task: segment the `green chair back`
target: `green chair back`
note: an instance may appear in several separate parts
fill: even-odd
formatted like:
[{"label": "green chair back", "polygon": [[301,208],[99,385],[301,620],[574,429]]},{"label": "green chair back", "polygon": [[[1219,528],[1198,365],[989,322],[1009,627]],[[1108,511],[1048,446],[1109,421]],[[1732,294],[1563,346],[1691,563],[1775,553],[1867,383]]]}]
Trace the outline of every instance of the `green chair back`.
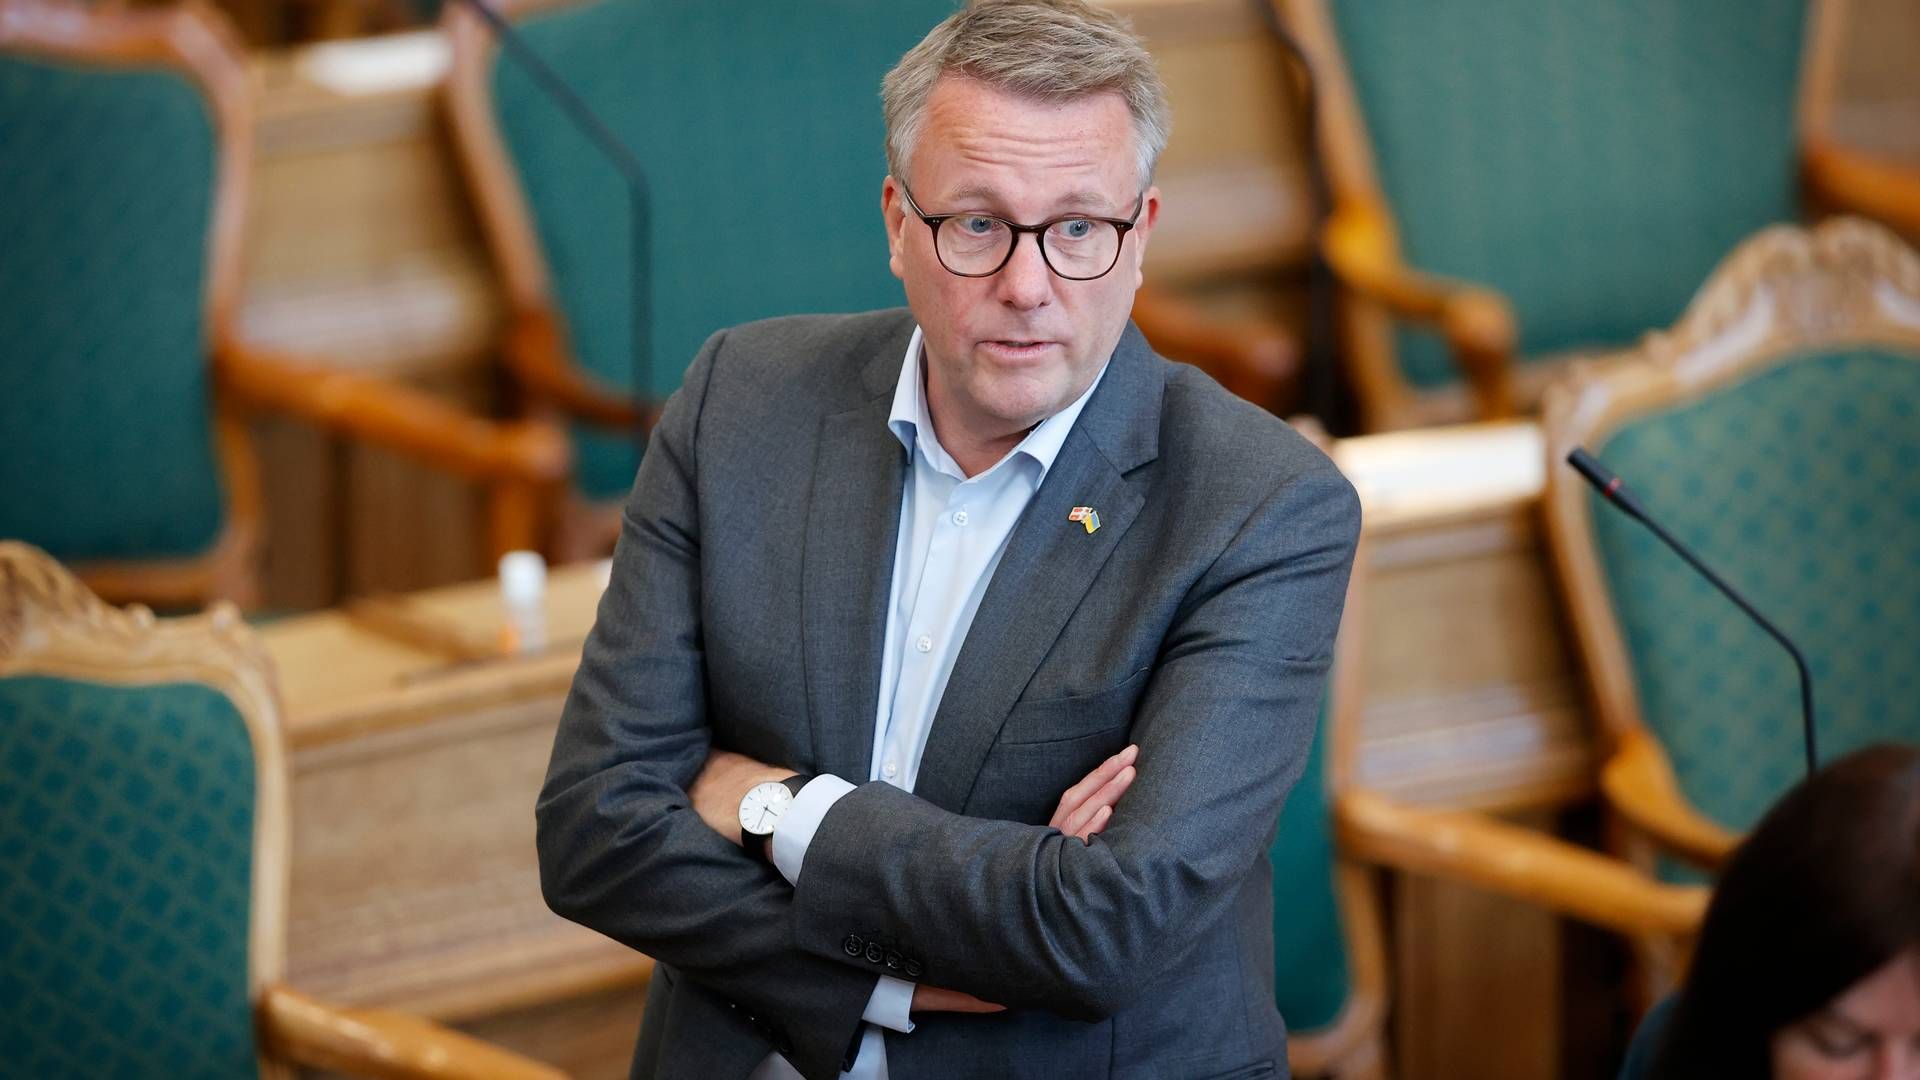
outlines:
[{"label": "green chair back", "polygon": [[1312,1032],[1333,1023],[1348,1000],[1352,989],[1345,934],[1335,893],[1331,815],[1325,780],[1325,745],[1330,721],[1323,707],[1305,770],[1289,795],[1268,855],[1272,866],[1275,915],[1273,923],[1276,1004],[1289,1029],[1297,1034]]},{"label": "green chair back", "polygon": [[215,129],[205,97],[183,73],[169,70],[91,67],[4,53],[0,61],[0,280],[0,491],[0,536],[28,540],[66,561],[176,557],[202,553],[213,545],[224,523],[224,503],[212,432],[205,299],[216,155]]},{"label": "green chair back", "polygon": [[[672,391],[702,342],[717,329],[754,319],[794,313],[854,311],[900,305],[905,295],[890,273],[878,198],[885,170],[879,88],[882,75],[956,4],[951,0],[828,0],[775,4],[746,0],[600,0],[528,17],[520,26],[532,47],[557,68],[633,150],[645,168],[651,206],[650,295],[654,396]],[[509,56],[496,55],[490,82],[499,126],[525,192],[574,354],[584,367],[616,386],[632,386],[629,202],[620,176]],[[630,488],[636,463],[630,437],[576,432],[580,487],[592,498],[615,497]]]},{"label": "green chair back", "polygon": [[[1802,0],[1715,2],[1548,0],[1330,0],[1334,22],[1369,134],[1380,184],[1393,210],[1405,256],[1413,267],[1489,284],[1510,297],[1519,320],[1522,360],[1568,348],[1628,345],[1646,330],[1670,325],[1724,253],[1761,227],[1796,217],[1795,104],[1806,10]],[[1430,388],[1459,378],[1442,344],[1429,332],[1403,331],[1397,345],[1400,368],[1413,385]]]},{"label": "green chair back", "polygon": [[[1914,642],[1920,639],[1920,355],[1863,347],[1801,354],[1694,401],[1635,418],[1592,448],[1636,488],[1647,507],[1801,646],[1812,669],[1821,753],[1827,761],[1875,740],[1920,741],[1920,668],[1914,664]],[[1596,501],[1590,508],[1596,550],[1633,668],[1644,721],[1667,750],[1684,794],[1711,819],[1744,832],[1804,770],[1797,674],[1785,651],[1636,523]]]},{"label": "green chair back", "polygon": [[0,1045],[9,1075],[51,1078],[110,1076],[231,1077],[258,1074],[248,977],[255,773],[249,729],[231,700],[208,686],[186,683],[119,687],[44,675],[0,678]]}]

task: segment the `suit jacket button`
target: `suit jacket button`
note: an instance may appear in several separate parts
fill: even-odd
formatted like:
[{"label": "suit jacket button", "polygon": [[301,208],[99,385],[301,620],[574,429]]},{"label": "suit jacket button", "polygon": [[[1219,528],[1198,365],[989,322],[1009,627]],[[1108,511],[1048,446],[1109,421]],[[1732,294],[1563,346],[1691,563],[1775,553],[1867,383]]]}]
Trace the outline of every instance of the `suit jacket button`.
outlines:
[{"label": "suit jacket button", "polygon": [[886,954],[884,960],[885,966],[891,970],[900,970],[903,964],[903,957],[897,952],[889,950]]},{"label": "suit jacket button", "polygon": [[921,974],[923,969],[919,961],[909,958],[904,960],[904,974],[911,979],[917,979]]},{"label": "suit jacket button", "polygon": [[857,935],[850,934],[843,940],[843,949],[848,956],[857,957],[862,956],[865,946],[863,939]]},{"label": "suit jacket button", "polygon": [[868,942],[865,949],[865,956],[869,963],[878,964],[883,962],[885,955],[885,949],[878,942]]}]

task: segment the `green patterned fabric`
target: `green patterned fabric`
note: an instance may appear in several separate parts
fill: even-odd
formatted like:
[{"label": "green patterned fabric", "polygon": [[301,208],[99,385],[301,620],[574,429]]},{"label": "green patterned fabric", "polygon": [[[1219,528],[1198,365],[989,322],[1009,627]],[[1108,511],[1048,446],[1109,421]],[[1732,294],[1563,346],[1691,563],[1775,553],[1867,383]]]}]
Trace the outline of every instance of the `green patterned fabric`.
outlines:
[{"label": "green patterned fabric", "polygon": [[178,72],[80,67],[0,55],[0,297],[0,529],[0,537],[28,540],[63,560],[155,558],[199,553],[210,547],[222,527],[224,508],[212,433],[203,299],[215,168],[215,130],[200,92]]},{"label": "green patterned fabric", "polygon": [[245,722],[228,698],[202,685],[107,686],[33,675],[0,681],[0,915],[0,1072],[25,1077],[239,1077],[258,1072],[247,980],[254,787],[253,755]]},{"label": "green patterned fabric", "polygon": [[[1796,358],[1693,403],[1636,419],[1594,449],[1639,493],[1649,510],[1800,645],[1812,669],[1822,759],[1831,760],[1874,740],[1920,741],[1920,667],[1913,662],[1920,635],[1920,357],[1862,348]],[[1704,813],[1727,828],[1745,831],[1804,770],[1797,674],[1785,651],[1637,523],[1595,501],[1591,509],[1597,552],[1630,655],[1646,723],[1669,752],[1683,793]]]},{"label": "green patterned fabric", "polygon": [[1346,1003],[1351,991],[1345,939],[1334,889],[1330,809],[1324,782],[1324,749],[1329,721],[1323,710],[1305,771],[1290,793],[1269,852],[1273,872],[1276,1003],[1289,1029],[1297,1033],[1314,1031],[1333,1023]]},{"label": "green patterned fabric", "polygon": [[[1523,359],[1573,347],[1626,345],[1646,330],[1671,324],[1723,255],[1760,227],[1796,217],[1794,115],[1805,14],[1802,0],[1449,0],[1332,0],[1335,22],[1369,132],[1381,184],[1395,214],[1406,258],[1413,267],[1490,284],[1510,297],[1519,318]],[[1458,372],[1435,335],[1407,330],[1399,336],[1399,364],[1411,383],[1429,387],[1458,380]]]},{"label": "green patterned fabric", "polygon": [[[758,0],[605,0],[531,18],[521,25],[532,47],[556,67],[622,137],[645,166],[651,197],[653,395],[671,392],[702,342],[717,329],[754,319],[792,313],[853,311],[900,305],[905,295],[889,271],[878,196],[885,171],[878,89],[883,74],[956,4],[951,0],[826,0],[773,4]],[[615,385],[632,386],[629,198],[617,173],[510,57],[496,57],[492,84],[500,126],[531,206],[574,353],[583,366]],[[629,438],[577,431],[579,482],[589,496],[606,499],[630,488],[636,462]]]}]

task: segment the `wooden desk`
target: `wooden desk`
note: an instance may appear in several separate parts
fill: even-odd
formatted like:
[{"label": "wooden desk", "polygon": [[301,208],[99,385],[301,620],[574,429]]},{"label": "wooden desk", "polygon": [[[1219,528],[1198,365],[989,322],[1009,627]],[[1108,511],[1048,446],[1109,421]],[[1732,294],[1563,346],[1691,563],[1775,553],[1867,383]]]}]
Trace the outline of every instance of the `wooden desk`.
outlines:
[{"label": "wooden desk", "polygon": [[[1593,794],[1596,763],[1576,660],[1561,620],[1536,505],[1543,487],[1544,447],[1533,423],[1471,425],[1343,440],[1331,452],[1361,494],[1368,577],[1358,618],[1364,699],[1357,780],[1411,803],[1497,812],[1531,827],[1552,829],[1559,811]],[[1547,1078],[1589,1075],[1568,1047],[1586,1033],[1563,1029],[1564,1000],[1598,997],[1604,1009],[1612,990],[1563,962],[1561,921],[1539,910],[1474,889],[1396,874],[1390,896],[1397,1075],[1405,1077]]]},{"label": "wooden desk", "polygon": [[[289,917],[288,979],[312,992],[344,1003],[389,1005],[441,1019],[586,1076],[625,1077],[651,962],[625,947],[550,914],[539,894],[532,810],[562,706],[606,574],[603,564],[554,571],[547,612],[553,647],[542,654],[475,663],[393,639],[335,611],[270,624],[261,633],[279,671],[292,749],[294,854]],[[484,582],[417,594],[406,601],[417,614],[484,643],[501,621],[495,586]]]}]

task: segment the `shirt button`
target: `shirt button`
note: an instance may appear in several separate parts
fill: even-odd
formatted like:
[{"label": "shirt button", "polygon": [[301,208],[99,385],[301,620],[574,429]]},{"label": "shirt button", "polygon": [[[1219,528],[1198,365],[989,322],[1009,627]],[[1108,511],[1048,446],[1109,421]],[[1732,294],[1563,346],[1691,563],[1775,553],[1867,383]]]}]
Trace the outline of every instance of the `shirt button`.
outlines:
[{"label": "shirt button", "polygon": [[892,779],[897,775],[898,769],[897,764],[892,761],[888,761],[883,764],[882,773],[883,777],[887,779]]},{"label": "shirt button", "polygon": [[915,643],[916,649],[922,653],[926,653],[930,651],[932,647],[932,640],[930,636],[922,635]]},{"label": "shirt button", "polygon": [[968,514],[964,509],[956,512],[952,515],[952,523],[958,526],[963,526],[967,524],[968,520]]}]

